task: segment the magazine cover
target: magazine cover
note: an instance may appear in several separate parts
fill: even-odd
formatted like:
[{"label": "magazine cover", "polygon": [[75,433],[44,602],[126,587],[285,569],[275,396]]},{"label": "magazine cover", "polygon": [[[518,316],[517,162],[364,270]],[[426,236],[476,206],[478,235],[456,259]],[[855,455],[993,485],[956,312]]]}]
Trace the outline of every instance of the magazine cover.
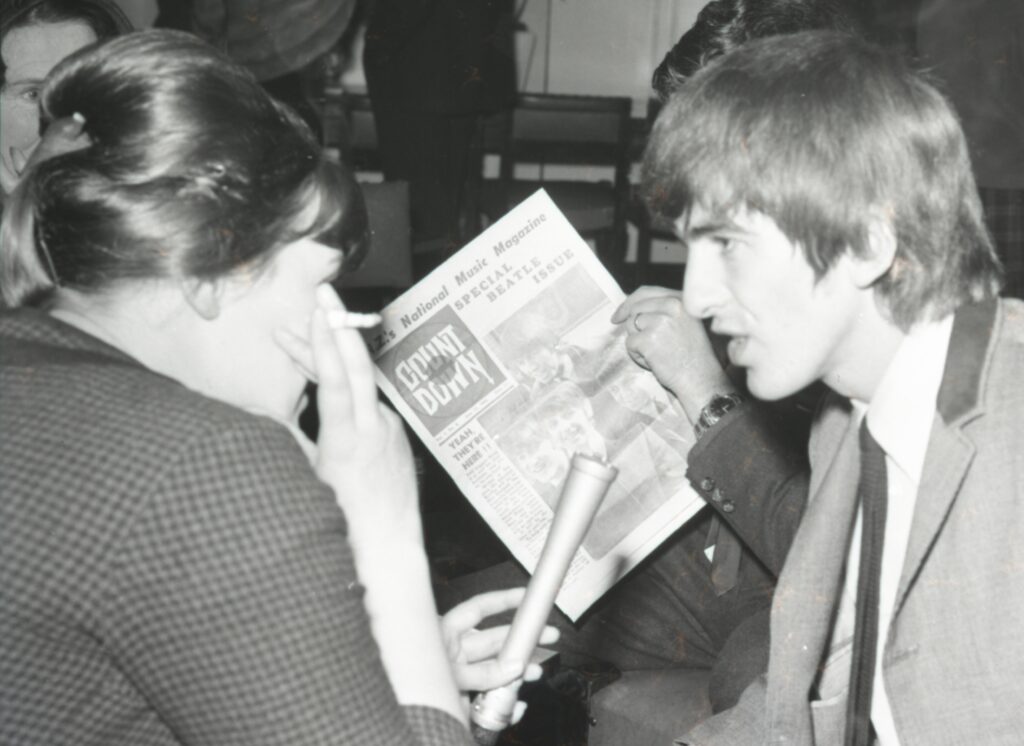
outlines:
[{"label": "magazine cover", "polygon": [[620,470],[573,562],[556,601],[573,621],[704,504],[685,480],[686,456],[693,442],[692,427],[652,374],[636,365],[626,354],[623,329],[608,320],[625,295],[545,192],[539,190],[382,311],[383,323],[368,336],[381,389],[520,563],[532,572],[540,554],[573,453],[598,455]]}]

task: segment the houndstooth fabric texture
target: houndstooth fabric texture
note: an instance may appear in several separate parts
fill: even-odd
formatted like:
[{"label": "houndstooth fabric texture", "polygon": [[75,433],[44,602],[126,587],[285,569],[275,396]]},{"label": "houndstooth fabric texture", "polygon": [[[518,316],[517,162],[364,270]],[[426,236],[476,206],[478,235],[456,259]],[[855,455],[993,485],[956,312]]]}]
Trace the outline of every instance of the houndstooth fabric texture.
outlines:
[{"label": "houndstooth fabric texture", "polygon": [[0,313],[0,646],[0,743],[6,744],[466,744],[470,741],[465,728],[446,713],[421,707],[398,706],[369,630],[341,513],[285,427],[203,397],[144,368],[106,345],[35,310]]},{"label": "houndstooth fabric texture", "polygon": [[1005,281],[1002,296],[1024,298],[1024,190],[1015,190],[980,187],[979,191],[984,209],[986,222],[992,236],[999,257],[1003,264]]}]

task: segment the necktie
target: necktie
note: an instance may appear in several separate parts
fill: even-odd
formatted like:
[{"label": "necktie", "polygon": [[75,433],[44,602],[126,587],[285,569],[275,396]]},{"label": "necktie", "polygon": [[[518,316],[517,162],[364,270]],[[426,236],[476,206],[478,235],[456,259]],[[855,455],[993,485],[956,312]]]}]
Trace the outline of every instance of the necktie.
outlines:
[{"label": "necktie", "polygon": [[870,713],[878,640],[879,585],[880,581],[882,552],[884,540],[888,488],[886,474],[885,454],[868,430],[866,417],[860,428],[861,470],[858,491],[862,514],[862,533],[854,631],[845,746],[867,746],[872,740]]}]

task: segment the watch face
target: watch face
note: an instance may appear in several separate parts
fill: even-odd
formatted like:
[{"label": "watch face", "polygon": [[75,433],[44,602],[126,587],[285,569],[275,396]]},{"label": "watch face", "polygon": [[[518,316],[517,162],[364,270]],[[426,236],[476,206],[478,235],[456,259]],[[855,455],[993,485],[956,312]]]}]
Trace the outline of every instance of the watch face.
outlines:
[{"label": "watch face", "polygon": [[721,418],[733,405],[733,401],[727,397],[721,396],[716,396],[709,404],[707,410],[709,417],[713,422]]},{"label": "watch face", "polygon": [[714,425],[729,411],[739,404],[743,399],[738,395],[719,395],[713,397],[711,401],[701,410],[698,420],[694,427],[695,433],[698,439],[702,436],[704,432]]},{"label": "watch face", "polygon": [[707,410],[708,418],[711,422],[713,422],[720,418],[725,412],[724,404],[726,400],[722,398],[715,398],[709,405]]}]

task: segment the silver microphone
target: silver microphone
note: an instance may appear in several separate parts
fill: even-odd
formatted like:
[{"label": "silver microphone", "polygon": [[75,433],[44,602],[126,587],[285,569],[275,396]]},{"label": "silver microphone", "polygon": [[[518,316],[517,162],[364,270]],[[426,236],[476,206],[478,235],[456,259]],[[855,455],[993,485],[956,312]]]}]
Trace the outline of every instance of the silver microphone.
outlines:
[{"label": "silver microphone", "polygon": [[[523,599],[512,621],[509,632],[498,658],[502,663],[511,662],[526,664],[537,645],[568,569],[606,493],[618,470],[597,457],[577,453],[573,457],[549,531],[535,570],[529,582]],[[503,687],[478,694],[473,702],[470,716],[473,736],[478,746],[493,746],[502,730],[509,725],[522,681],[518,680]]]}]

